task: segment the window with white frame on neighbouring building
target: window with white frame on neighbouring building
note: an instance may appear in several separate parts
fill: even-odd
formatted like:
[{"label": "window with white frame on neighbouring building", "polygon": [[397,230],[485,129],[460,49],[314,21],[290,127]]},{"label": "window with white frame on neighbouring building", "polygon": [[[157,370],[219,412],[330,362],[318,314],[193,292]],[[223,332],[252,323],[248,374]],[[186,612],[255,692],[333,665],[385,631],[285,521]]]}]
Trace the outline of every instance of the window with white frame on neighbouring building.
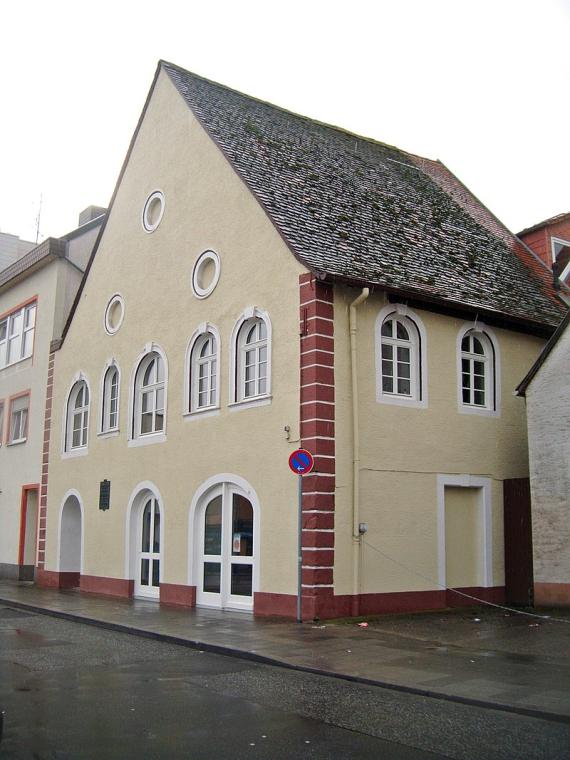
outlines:
[{"label": "window with white frame on neighbouring building", "polygon": [[29,393],[25,393],[12,399],[10,403],[10,414],[8,438],[8,444],[25,442],[27,438],[29,410]]},{"label": "window with white frame on neighbouring building", "polygon": [[36,310],[36,302],[34,301],[4,316],[0,321],[0,368],[30,357],[33,351]]}]

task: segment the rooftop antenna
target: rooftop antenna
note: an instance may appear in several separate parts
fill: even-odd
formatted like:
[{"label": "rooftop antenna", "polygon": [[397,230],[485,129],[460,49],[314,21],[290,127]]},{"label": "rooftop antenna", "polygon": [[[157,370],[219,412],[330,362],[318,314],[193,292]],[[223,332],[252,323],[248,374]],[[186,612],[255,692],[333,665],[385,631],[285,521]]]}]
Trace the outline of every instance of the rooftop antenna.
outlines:
[{"label": "rooftop antenna", "polygon": [[41,214],[42,208],[43,194],[40,194],[40,199],[38,213],[36,219],[36,238],[35,242],[37,246],[38,242],[40,234],[40,226]]}]

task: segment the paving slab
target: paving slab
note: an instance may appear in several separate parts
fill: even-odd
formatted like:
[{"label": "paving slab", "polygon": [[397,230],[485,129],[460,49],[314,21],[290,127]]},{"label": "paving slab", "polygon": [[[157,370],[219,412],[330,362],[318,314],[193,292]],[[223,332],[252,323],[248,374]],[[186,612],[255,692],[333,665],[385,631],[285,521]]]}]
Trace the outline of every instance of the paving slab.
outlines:
[{"label": "paving slab", "polygon": [[570,723],[570,611],[552,611],[550,619],[526,616],[495,608],[466,609],[370,618],[366,628],[353,621],[298,624],[278,619],[260,619],[243,613],[203,609],[183,609],[161,606],[154,602],[103,597],[71,590],[42,589],[30,583],[0,581],[0,602],[14,609],[22,608],[201,649],[438,698]]}]

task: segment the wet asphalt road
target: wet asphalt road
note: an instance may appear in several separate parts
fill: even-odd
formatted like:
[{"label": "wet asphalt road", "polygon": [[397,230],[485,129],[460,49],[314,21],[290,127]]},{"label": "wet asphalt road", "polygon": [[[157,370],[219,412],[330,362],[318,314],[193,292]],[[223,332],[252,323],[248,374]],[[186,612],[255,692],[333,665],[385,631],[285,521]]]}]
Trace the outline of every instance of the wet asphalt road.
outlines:
[{"label": "wet asphalt road", "polygon": [[570,756],[570,725],[424,698],[224,657],[0,606],[0,709],[5,710],[4,735],[0,745],[0,758],[39,760],[161,758],[269,758],[373,758],[381,760],[425,760],[446,757],[474,760],[536,759],[561,760]]}]

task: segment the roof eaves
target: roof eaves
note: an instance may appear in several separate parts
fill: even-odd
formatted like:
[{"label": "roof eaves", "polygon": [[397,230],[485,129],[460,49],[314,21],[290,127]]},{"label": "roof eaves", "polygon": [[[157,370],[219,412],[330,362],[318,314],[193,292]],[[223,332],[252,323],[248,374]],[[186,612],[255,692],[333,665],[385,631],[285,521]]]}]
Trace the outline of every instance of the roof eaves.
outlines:
[{"label": "roof eaves", "polygon": [[518,237],[525,235],[542,228],[551,225],[556,224],[566,219],[570,219],[570,212],[563,212],[559,214],[537,223],[529,227],[524,229],[517,233]]},{"label": "roof eaves", "polygon": [[568,310],[565,316],[545,346],[537,359],[525,377],[515,389],[515,395],[521,396],[525,396],[528,387],[546,360],[570,322],[570,310]]},{"label": "roof eaves", "polygon": [[56,238],[47,238],[43,242],[0,272],[0,289],[10,284],[16,279],[20,280],[56,258],[60,258],[65,259],[66,253],[66,244],[62,239]]}]

